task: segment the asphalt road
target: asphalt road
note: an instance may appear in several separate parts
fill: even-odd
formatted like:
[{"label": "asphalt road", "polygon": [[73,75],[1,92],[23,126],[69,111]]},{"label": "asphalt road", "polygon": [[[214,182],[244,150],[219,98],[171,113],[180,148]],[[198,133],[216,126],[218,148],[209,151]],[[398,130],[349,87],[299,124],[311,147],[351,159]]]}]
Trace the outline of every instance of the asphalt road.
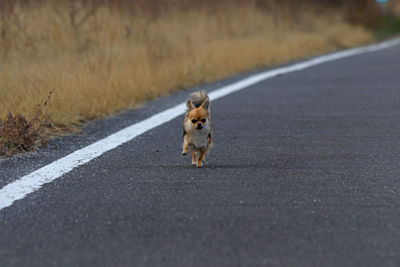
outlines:
[{"label": "asphalt road", "polygon": [[[0,266],[400,266],[400,260],[400,122],[400,46],[382,51],[350,57],[265,81],[211,103],[214,128],[215,144],[202,169],[192,168],[190,158],[180,157],[182,117],[154,129],[72,171],[0,212]],[[47,150],[0,161],[0,187],[57,158],[107,135],[117,129],[184,100],[189,92],[182,92],[147,104],[143,107],[108,119],[90,123],[81,134],[52,140]],[[244,75],[203,86],[209,91]]]}]

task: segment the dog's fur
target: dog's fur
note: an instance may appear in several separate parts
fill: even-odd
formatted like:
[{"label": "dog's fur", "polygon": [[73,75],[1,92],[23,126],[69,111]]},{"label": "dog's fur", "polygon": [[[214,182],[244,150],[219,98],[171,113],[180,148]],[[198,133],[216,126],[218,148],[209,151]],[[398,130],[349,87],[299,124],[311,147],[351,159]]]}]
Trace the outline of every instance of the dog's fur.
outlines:
[{"label": "dog's fur", "polygon": [[205,156],[212,144],[212,125],[210,117],[210,110],[209,97],[205,91],[198,91],[191,94],[188,99],[186,105],[188,109],[184,120],[183,129],[183,136],[184,140],[182,154],[184,156],[191,152],[192,154],[192,164],[198,167],[202,167]]}]

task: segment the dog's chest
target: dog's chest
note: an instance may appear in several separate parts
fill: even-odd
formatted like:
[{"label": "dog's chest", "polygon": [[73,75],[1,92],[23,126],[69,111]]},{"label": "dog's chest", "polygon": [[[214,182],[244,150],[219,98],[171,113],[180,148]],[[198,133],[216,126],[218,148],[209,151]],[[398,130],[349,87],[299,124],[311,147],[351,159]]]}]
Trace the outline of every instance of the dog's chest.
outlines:
[{"label": "dog's chest", "polygon": [[209,131],[207,129],[203,128],[202,130],[195,130],[192,134],[190,142],[190,145],[194,147],[192,148],[199,149],[204,149],[207,144]]}]

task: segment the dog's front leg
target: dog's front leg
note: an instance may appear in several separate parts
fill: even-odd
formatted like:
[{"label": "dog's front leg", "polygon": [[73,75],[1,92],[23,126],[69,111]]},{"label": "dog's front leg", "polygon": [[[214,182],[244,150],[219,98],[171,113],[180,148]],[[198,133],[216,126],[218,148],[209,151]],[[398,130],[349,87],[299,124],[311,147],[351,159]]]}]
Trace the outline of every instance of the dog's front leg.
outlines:
[{"label": "dog's front leg", "polygon": [[205,148],[205,149],[200,150],[199,153],[197,160],[196,168],[197,167],[201,167],[203,165],[203,161],[205,161],[205,156],[209,149],[211,144],[211,139],[209,139],[209,140]]},{"label": "dog's front leg", "polygon": [[185,139],[183,146],[183,149],[181,154],[182,156],[186,156],[189,150],[189,146],[187,142],[186,141]]},{"label": "dog's front leg", "polygon": [[198,152],[192,152],[192,165],[196,165],[196,153]]},{"label": "dog's front leg", "polygon": [[206,151],[206,149],[202,150],[200,150],[199,153],[197,160],[197,162],[196,167],[202,167],[203,165],[203,159],[205,155]]}]

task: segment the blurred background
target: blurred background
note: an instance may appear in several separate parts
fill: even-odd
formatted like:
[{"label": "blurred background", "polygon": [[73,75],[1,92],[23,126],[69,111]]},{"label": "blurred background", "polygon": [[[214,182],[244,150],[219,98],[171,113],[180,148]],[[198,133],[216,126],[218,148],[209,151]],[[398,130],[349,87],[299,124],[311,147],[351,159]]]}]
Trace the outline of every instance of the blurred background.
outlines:
[{"label": "blurred background", "polygon": [[63,1],[39,0],[1,0],[0,8],[0,118],[6,121],[9,113],[22,115],[28,122],[34,118],[46,118],[48,128],[64,130],[90,119],[96,118],[135,106],[139,103],[167,93],[242,72],[364,44],[392,36],[400,31],[400,0],[382,1],[381,5],[375,0],[201,0],[68,0]]}]

